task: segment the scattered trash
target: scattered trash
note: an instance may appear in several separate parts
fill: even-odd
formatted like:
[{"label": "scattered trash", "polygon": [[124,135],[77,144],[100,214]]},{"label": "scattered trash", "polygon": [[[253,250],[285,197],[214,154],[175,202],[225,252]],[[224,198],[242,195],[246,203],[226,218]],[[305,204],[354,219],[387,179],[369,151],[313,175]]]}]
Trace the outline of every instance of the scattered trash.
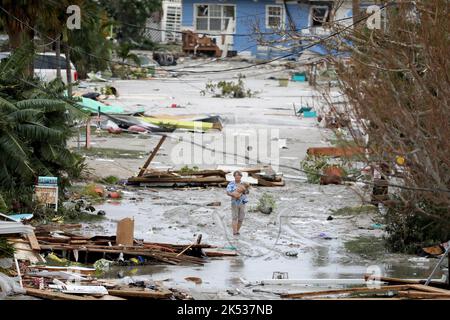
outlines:
[{"label": "scattered trash", "polygon": [[185,280],[193,282],[198,285],[202,283],[202,279],[198,277],[186,277]]},{"label": "scattered trash", "polygon": [[103,197],[105,193],[105,191],[103,187],[101,186],[95,186],[94,189],[94,191],[98,196]]},{"label": "scattered trash", "polygon": [[109,260],[103,259],[98,259],[93,265],[96,270],[101,271],[105,271],[109,270],[110,267],[113,263],[114,262]]},{"label": "scattered trash", "polygon": [[130,132],[140,133],[144,133],[149,131],[145,128],[137,125],[132,125],[130,126],[129,126],[127,130]]},{"label": "scattered trash", "polygon": [[104,216],[106,215],[106,212],[103,210],[99,210],[97,213],[97,215]]},{"label": "scattered trash", "polygon": [[272,279],[286,279],[290,278],[288,276],[288,272],[284,272],[277,271],[273,272]]},{"label": "scattered trash", "polygon": [[303,117],[306,118],[313,118],[317,117],[317,112],[315,111],[304,111],[303,113]]},{"label": "scattered trash", "polygon": [[18,278],[12,278],[7,276],[2,273],[0,273],[0,298],[2,298],[9,295],[20,294],[24,294],[25,290],[23,289],[19,283],[19,282]]},{"label": "scattered trash", "polygon": [[428,258],[424,257],[415,257],[413,258],[409,258],[408,261],[418,263],[428,263],[431,261]]},{"label": "scattered trash", "polygon": [[122,196],[120,192],[114,191],[109,193],[108,194],[108,198],[115,199],[120,199]]},{"label": "scattered trash", "polygon": [[327,217],[327,221],[332,221],[334,219],[331,215]]},{"label": "scattered trash", "polygon": [[276,205],[276,204],[275,200],[271,194],[267,193],[263,193],[263,194],[260,198],[258,203],[257,210],[265,214],[271,214],[274,209],[275,209]]},{"label": "scattered trash", "polygon": [[292,81],[299,82],[304,82],[308,79],[307,78],[305,73],[296,73],[292,75]]},{"label": "scattered trash", "polygon": [[12,215],[9,215],[10,218],[18,222],[25,221],[32,219],[35,216],[32,214],[16,214]]},{"label": "scattered trash", "polygon": [[326,240],[332,240],[333,238],[325,233],[324,234],[323,232],[319,234],[319,237]]},{"label": "scattered trash", "polygon": [[289,251],[285,252],[285,255],[291,257],[296,257],[298,256],[298,252],[294,251]]},{"label": "scattered trash", "polygon": [[441,245],[437,245],[435,246],[422,248],[423,252],[428,255],[433,256],[438,256],[444,253],[445,251],[444,247]]}]

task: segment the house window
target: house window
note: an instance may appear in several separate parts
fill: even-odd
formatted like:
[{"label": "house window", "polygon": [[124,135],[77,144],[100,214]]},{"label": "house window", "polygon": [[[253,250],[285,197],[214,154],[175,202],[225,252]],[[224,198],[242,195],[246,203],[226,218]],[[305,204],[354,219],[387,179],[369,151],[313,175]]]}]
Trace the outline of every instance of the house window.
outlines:
[{"label": "house window", "polygon": [[235,5],[205,4],[196,4],[195,7],[195,25],[197,31],[214,32],[218,32],[225,31],[228,27],[231,20],[235,20]]},{"label": "house window", "polygon": [[283,7],[280,5],[267,5],[266,8],[266,28],[277,29],[281,28],[283,25],[284,16],[283,11]]},{"label": "house window", "polygon": [[327,6],[312,6],[310,10],[310,26],[315,27],[321,27],[327,22],[329,22],[329,7]]}]

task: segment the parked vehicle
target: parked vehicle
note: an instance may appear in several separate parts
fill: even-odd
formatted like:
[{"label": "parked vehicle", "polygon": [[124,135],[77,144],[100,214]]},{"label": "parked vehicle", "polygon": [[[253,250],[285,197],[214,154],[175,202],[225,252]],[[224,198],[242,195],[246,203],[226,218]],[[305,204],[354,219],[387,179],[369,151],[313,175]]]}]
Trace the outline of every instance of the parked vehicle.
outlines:
[{"label": "parked vehicle", "polygon": [[[36,77],[45,82],[49,82],[57,78],[57,72],[58,60],[54,52],[47,52],[45,53],[36,53],[34,60],[34,73]],[[59,64],[61,69],[61,73],[62,81],[67,85],[67,79],[66,58],[64,54],[60,54]],[[72,81],[74,82],[78,81],[78,74],[75,67],[72,62],[70,62],[71,68]],[[0,60],[7,58],[10,54],[10,52],[0,52]]]},{"label": "parked vehicle", "polygon": [[[34,72],[36,76],[45,82],[49,82],[57,78],[56,74],[57,72],[58,61],[55,53],[51,52],[46,53],[42,53],[36,54],[34,61]],[[64,54],[61,54],[59,61],[61,72],[62,81],[67,84],[67,79],[66,58]],[[78,74],[75,67],[70,61],[72,80],[74,82],[78,81]]]}]

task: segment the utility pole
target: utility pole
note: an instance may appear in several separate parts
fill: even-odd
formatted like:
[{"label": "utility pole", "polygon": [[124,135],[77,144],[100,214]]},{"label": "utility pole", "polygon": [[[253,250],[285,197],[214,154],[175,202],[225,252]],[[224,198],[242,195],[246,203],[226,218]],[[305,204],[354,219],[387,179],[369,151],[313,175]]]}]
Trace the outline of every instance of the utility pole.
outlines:
[{"label": "utility pole", "polygon": [[61,53],[61,44],[60,40],[61,36],[59,35],[58,34],[55,44],[55,51],[57,63],[57,68],[56,73],[57,79],[61,80],[62,79],[61,72],[61,65],[60,61]]},{"label": "utility pole", "polygon": [[356,27],[355,25],[357,22],[360,16],[360,0],[352,0],[352,11],[353,21],[354,27]]},{"label": "utility pole", "polygon": [[73,98],[72,97],[72,77],[71,72],[70,53],[70,49],[68,36],[67,29],[63,29],[62,39],[64,50],[66,63],[65,66],[66,71],[67,87],[67,94],[69,99]]}]

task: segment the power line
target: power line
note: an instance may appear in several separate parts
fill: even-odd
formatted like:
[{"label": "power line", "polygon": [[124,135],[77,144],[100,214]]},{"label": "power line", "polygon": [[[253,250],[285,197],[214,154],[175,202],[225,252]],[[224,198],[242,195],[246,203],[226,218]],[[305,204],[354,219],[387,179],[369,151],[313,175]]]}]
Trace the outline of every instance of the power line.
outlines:
[{"label": "power line", "polygon": [[[196,72],[198,71],[182,71],[185,73],[193,73],[191,74],[199,73],[203,74],[206,73],[210,73],[229,72],[247,69],[257,66],[264,65],[299,54],[300,53],[291,53],[286,55],[280,56],[273,59],[250,65],[246,66],[219,70],[207,70]],[[367,19],[371,15],[367,15],[362,17],[357,21],[347,26],[341,30],[337,31],[306,46],[302,48],[302,51],[312,47],[325,41],[351,28],[355,25]],[[123,62],[113,61],[109,59],[97,56],[87,52],[79,50],[67,45],[68,48],[76,52],[81,52],[91,57],[109,62],[132,67],[136,67],[138,66]],[[37,33],[44,35],[47,38],[51,40],[55,40],[47,35],[46,35],[15,16],[2,7],[0,5],[0,9],[13,18],[19,22]],[[165,69],[161,68],[161,70],[168,72],[177,72],[178,70]],[[387,6],[390,4],[385,4],[382,8]]]},{"label": "power line", "polygon": [[[64,97],[58,96],[44,88],[26,80],[22,78],[15,78],[18,80],[44,92],[52,96],[56,99],[66,103],[70,104],[80,110],[80,106],[74,101]],[[411,187],[395,184],[390,183],[386,183],[387,186],[408,190],[427,192],[433,192],[450,193],[450,190],[439,188],[433,188]],[[297,168],[292,166],[279,164],[279,167],[307,174],[313,174],[319,177],[326,177],[326,175],[316,172],[312,172]],[[165,133],[151,132],[150,131],[149,135],[163,136],[179,141],[185,141],[184,139],[179,137],[175,137]],[[218,152],[214,149],[210,148],[191,140],[187,141],[193,145],[197,146],[207,151]],[[225,155],[242,158],[246,160],[252,160],[249,156],[244,156],[234,153],[229,153],[225,151],[221,151],[222,154]],[[375,183],[370,182],[362,180],[352,179],[344,179],[344,181],[353,182],[359,182],[364,184],[373,186]],[[100,111],[99,113],[108,117],[112,119],[116,119],[112,115],[104,113]],[[256,160],[257,163],[263,165],[271,165],[261,162],[260,160]]]},{"label": "power line", "polygon": [[[262,65],[288,57],[296,54],[297,53],[292,53],[268,61],[244,67],[240,67],[222,70],[217,70],[198,72],[191,72],[194,73],[208,73],[223,72],[239,70],[246,69],[257,66]],[[335,32],[324,38],[319,41],[314,42],[303,48],[303,50],[307,49],[335,36],[347,30],[362,21],[367,19],[369,17],[363,17],[354,23],[346,27],[342,30]],[[443,189],[439,188],[432,189],[428,188],[424,188],[408,187],[400,185],[392,184],[386,184],[389,186],[405,189],[412,190],[430,192],[441,192],[450,193],[450,190]],[[0,9],[15,19],[23,24],[39,33],[41,33],[35,29],[19,19],[0,6]],[[18,79],[18,80],[28,84],[49,94],[47,90],[32,83],[23,79]],[[295,167],[284,165],[280,165],[280,167],[288,168],[292,170],[312,174],[304,170],[299,169]],[[206,150],[215,152],[216,150],[209,148],[197,143],[191,141],[191,144],[196,145]],[[233,154],[227,153],[223,151],[222,153],[226,155],[231,155],[237,157],[242,157],[247,160],[251,160],[248,156],[241,156],[237,154]],[[71,100],[66,100],[65,103],[76,104],[76,108],[79,108],[78,104],[77,104]],[[167,137],[174,138],[166,134],[154,133],[151,134],[158,135],[164,135]],[[361,182],[367,184],[374,185],[366,181],[359,181],[355,180],[355,182]],[[65,100],[60,97],[55,97],[63,102]],[[258,163],[263,164],[258,159],[257,161]],[[326,176],[321,174],[316,174],[319,176]],[[49,37],[48,37],[50,40],[55,40]],[[175,139],[180,140],[178,137]],[[384,8],[387,4],[383,6]],[[107,116],[111,117],[110,115]]]},{"label": "power line", "polygon": [[[280,56],[273,59],[250,65],[246,66],[232,68],[220,70],[207,70],[196,72],[198,71],[184,71],[184,73],[209,73],[228,72],[242,70],[251,68],[257,66],[264,65],[289,57],[299,54],[297,53],[291,53],[286,55]],[[347,30],[352,27],[356,24],[368,18],[369,17],[363,17],[356,22],[344,28],[310,44],[302,48],[305,50],[325,41]],[[19,22],[37,33],[41,34],[47,38],[51,40],[56,40],[41,32],[27,23],[18,18],[14,15],[1,6],[0,5],[0,10],[1,10]],[[82,52],[89,56],[109,62],[132,67],[136,67],[137,66],[124,62],[116,62],[106,58],[100,57],[84,51],[81,51]],[[80,50],[74,48],[70,46],[66,46],[70,49],[78,53]],[[176,70],[165,69],[161,69],[168,72],[173,72]]]}]

